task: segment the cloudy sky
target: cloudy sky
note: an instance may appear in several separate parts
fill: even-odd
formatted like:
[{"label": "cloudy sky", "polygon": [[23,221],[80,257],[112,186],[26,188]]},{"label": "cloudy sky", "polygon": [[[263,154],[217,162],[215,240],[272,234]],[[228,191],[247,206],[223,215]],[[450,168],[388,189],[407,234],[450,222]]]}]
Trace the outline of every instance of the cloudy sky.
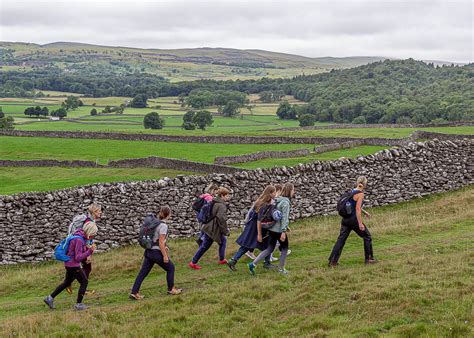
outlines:
[{"label": "cloudy sky", "polygon": [[362,55],[468,62],[473,62],[473,6],[471,0],[368,0],[254,1],[222,0],[218,1],[102,0],[0,0],[0,41],[32,42],[41,44],[58,41],[69,41],[108,45],[150,48],[223,47],[246,49],[262,49],[314,57],[323,56],[347,56]]}]

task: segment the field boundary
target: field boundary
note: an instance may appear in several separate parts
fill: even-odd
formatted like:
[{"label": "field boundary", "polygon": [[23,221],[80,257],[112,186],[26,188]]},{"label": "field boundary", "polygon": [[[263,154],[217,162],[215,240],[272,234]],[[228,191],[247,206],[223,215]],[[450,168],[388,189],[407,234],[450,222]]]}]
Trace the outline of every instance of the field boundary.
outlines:
[{"label": "field boundary", "polygon": [[451,127],[474,126],[474,121],[465,121],[461,122],[449,122],[439,123],[417,124],[352,124],[348,123],[334,124],[330,124],[323,126],[290,127],[272,129],[278,131],[285,131],[308,130],[313,130],[336,129],[347,129],[370,128],[388,128],[386,129],[395,128],[428,128]]}]

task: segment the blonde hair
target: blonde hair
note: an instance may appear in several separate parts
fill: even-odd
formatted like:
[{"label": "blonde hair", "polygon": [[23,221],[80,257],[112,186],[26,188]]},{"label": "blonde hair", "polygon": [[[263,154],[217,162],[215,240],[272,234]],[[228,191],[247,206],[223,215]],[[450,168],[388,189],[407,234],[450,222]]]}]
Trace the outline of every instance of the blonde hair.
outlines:
[{"label": "blonde hair", "polygon": [[88,211],[91,213],[94,213],[98,211],[101,211],[101,206],[98,204],[94,203],[92,204],[88,207]]},{"label": "blonde hair", "polygon": [[95,236],[97,234],[98,230],[97,225],[92,221],[85,223],[83,227],[83,230],[87,237]]},{"label": "blonde hair", "polygon": [[215,194],[215,193],[218,189],[219,188],[216,184],[212,182],[213,183],[211,183],[205,188],[204,192],[212,195]]},{"label": "blonde hair", "polygon": [[368,186],[367,185],[367,178],[364,176],[360,176],[357,178],[356,185],[356,186],[360,186],[360,185],[364,187]]},{"label": "blonde hair", "polygon": [[218,196],[222,197],[230,194],[230,190],[226,188],[221,186],[222,187],[219,187],[215,193]]},{"label": "blonde hair", "polygon": [[270,203],[272,199],[272,197],[271,195],[276,192],[275,186],[271,185],[268,185],[257,199],[254,205],[254,206],[257,211],[266,203]]}]

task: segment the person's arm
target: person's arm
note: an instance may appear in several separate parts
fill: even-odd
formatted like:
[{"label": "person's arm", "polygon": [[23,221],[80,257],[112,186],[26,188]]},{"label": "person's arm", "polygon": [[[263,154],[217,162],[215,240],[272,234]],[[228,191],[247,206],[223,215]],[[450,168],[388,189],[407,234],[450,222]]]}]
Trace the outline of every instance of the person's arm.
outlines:
[{"label": "person's arm", "polygon": [[360,230],[363,231],[365,230],[365,227],[362,221],[362,203],[364,198],[364,194],[363,193],[359,193],[353,197],[356,202],[356,215],[359,227]]},{"label": "person's arm", "polygon": [[168,252],[166,246],[166,234],[160,234],[159,237],[159,247],[162,254],[164,263],[168,263],[169,261],[169,257]]},{"label": "person's arm", "polygon": [[258,242],[262,242],[263,241],[262,234],[262,230],[261,221],[257,221],[257,231],[258,235],[257,236],[257,240]]},{"label": "person's arm", "polygon": [[221,232],[224,236],[228,236],[230,233],[227,224],[227,212],[226,207],[218,204],[215,205],[216,209],[216,220]]},{"label": "person's arm", "polygon": [[289,219],[290,207],[289,203],[280,203],[282,204],[281,209],[282,215],[281,224],[282,234],[280,239],[283,241],[286,239],[286,232],[288,229],[289,223]]},{"label": "person's arm", "polygon": [[92,254],[95,248],[94,244],[89,248],[87,250],[83,251],[82,240],[78,238],[79,239],[75,239],[72,241],[75,241],[74,256],[76,261],[80,262],[84,260]]},{"label": "person's arm", "polygon": [[369,217],[372,215],[365,210],[366,209],[361,208],[362,213],[366,216]]}]

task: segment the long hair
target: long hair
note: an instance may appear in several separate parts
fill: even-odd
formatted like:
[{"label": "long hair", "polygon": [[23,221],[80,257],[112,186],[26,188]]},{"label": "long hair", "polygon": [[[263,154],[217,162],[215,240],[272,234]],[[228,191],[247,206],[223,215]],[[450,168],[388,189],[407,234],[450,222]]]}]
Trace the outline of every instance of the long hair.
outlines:
[{"label": "long hair", "polygon": [[283,187],[282,192],[280,196],[290,198],[292,197],[292,192],[294,189],[294,185],[291,183],[285,183]]},{"label": "long hair", "polygon": [[254,206],[257,211],[261,208],[263,204],[268,203],[270,203],[272,199],[272,193],[273,195],[276,191],[275,187],[272,185],[268,185],[257,199],[254,205]]}]

